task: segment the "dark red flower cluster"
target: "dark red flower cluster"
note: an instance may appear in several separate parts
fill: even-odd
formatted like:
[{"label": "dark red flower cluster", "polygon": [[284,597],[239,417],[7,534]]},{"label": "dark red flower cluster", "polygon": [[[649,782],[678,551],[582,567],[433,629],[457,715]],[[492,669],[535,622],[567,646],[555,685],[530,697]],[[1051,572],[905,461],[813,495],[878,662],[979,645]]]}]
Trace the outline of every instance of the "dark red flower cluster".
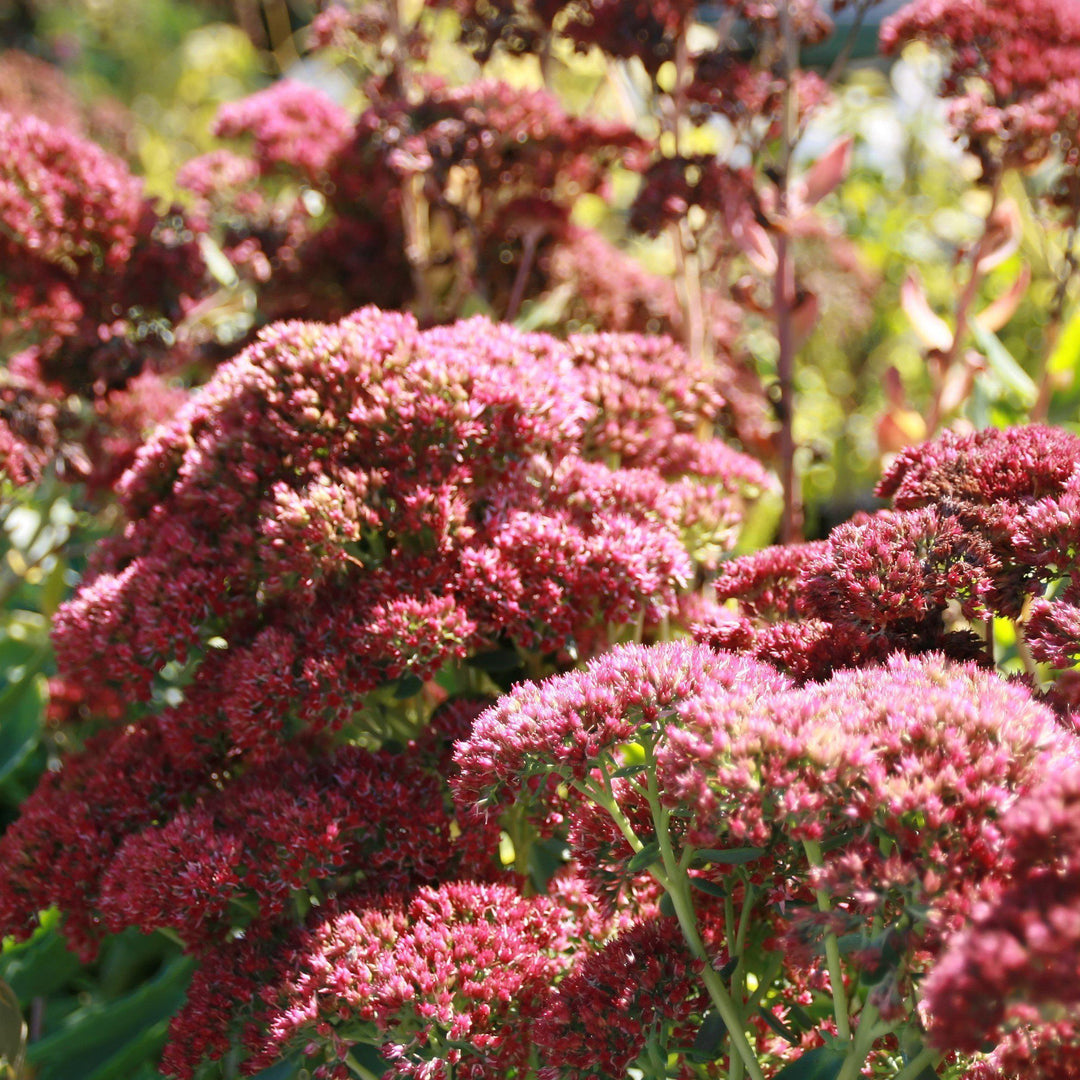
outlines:
[{"label": "dark red flower cluster", "polygon": [[4,289],[0,290],[0,343],[10,359],[0,387],[0,437],[9,476],[18,481],[32,478],[51,459],[63,470],[101,484],[125,466],[147,420],[161,418],[144,392],[124,400],[133,377],[180,362],[173,327],[202,285],[203,265],[186,221],[174,210],[162,217],[143,194],[142,186],[122,162],[74,132],[33,117],[0,112],[0,257]]},{"label": "dark red flower cluster", "polygon": [[[1065,667],[1077,651],[1069,639],[1076,625],[1078,536],[1076,530],[1080,438],[1059,429],[1032,425],[963,435],[948,432],[932,442],[902,451],[879,483],[877,494],[892,498],[895,509],[855,519],[834,529],[825,542],[794,548],[772,548],[725,564],[716,583],[717,598],[739,598],[743,619],[705,621],[698,627],[698,637],[720,647],[747,649],[803,678],[816,678],[846,664],[884,656],[898,648],[910,652],[941,650],[956,658],[975,657],[981,645],[962,620],[1022,616],[1035,657]],[[1064,579],[1066,586],[1055,600],[1041,599],[1046,586]]]},{"label": "dark red flower cluster", "polygon": [[596,46],[611,56],[623,59],[638,58],[653,76],[663,63],[674,58],[676,41],[685,31],[695,14],[695,5],[684,0],[665,0],[657,5],[623,0],[590,0],[583,4],[569,4],[564,0],[501,0],[492,4],[470,0],[429,0],[430,6],[451,8],[461,20],[461,40],[471,48],[479,60],[485,63],[497,47],[513,53],[540,52],[557,28],[580,52]]},{"label": "dark red flower cluster", "polygon": [[[550,276],[552,255],[582,232],[568,220],[576,197],[601,189],[613,164],[644,144],[623,125],[569,116],[547,92],[520,90],[492,79],[453,89],[431,80],[420,80],[416,94],[400,94],[376,83],[369,87],[372,104],[354,123],[341,108],[315,88],[287,81],[221,109],[216,130],[224,137],[252,136],[251,158],[215,152],[186,165],[179,182],[197,196],[197,217],[220,236],[223,249],[239,272],[257,286],[261,318],[299,317],[334,319],[367,302],[398,308],[420,302],[426,320],[454,318],[466,296],[478,293],[493,310],[516,312],[522,301],[577,277],[564,266],[562,278]],[[634,313],[602,323],[605,329],[647,329],[647,320]],[[271,184],[290,176],[309,189],[275,193]],[[640,285],[634,303],[649,308],[648,289]],[[416,229],[439,248],[424,254]],[[667,313],[656,329],[672,325]]]},{"label": "dark red flower cluster", "polygon": [[624,1076],[652,1040],[665,1047],[672,1040],[689,1044],[697,1031],[709,1000],[698,977],[704,964],[691,956],[676,919],[658,917],[634,923],[600,948],[587,953],[549,996],[532,1032],[543,1063],[537,1074],[540,1080],[583,1080],[587,1077]]},{"label": "dark red flower cluster", "polygon": [[982,164],[986,177],[994,177],[1002,167],[1032,165],[1059,151],[1073,173],[1080,162],[1080,145],[1075,137],[1080,115],[1080,13],[1072,0],[915,0],[883,24],[881,38],[883,51],[892,54],[911,41],[922,41],[944,54],[947,64],[943,90],[949,99],[952,122]]},{"label": "dark red flower cluster", "polygon": [[[68,939],[84,955],[92,955],[104,931],[136,926],[146,931],[170,926],[192,951],[204,956],[220,949],[238,927],[262,931],[290,921],[296,896],[320,889],[338,890],[371,880],[394,892],[453,877],[465,867],[474,878],[493,875],[497,830],[451,804],[441,772],[448,754],[447,740],[481,710],[478,704],[461,700],[439,710],[408,755],[302,742],[247,771],[227,765],[220,756],[181,761],[170,752],[161,722],[150,720],[99,734],[26,801],[20,818],[1,840],[10,871],[0,890],[0,916],[7,931],[21,937],[31,931],[40,911],[54,904],[63,909]],[[137,782],[124,783],[125,774],[137,775]]]},{"label": "dark red flower cluster", "polygon": [[169,322],[181,314],[184,300],[200,287],[202,262],[182,219],[175,215],[160,217],[143,195],[142,186],[123,163],[80,136],[32,117],[0,113],[0,221],[3,225],[4,301],[0,311],[0,334],[11,352],[21,344],[32,351],[22,366],[69,392],[116,387],[141,368],[153,346],[172,344]]},{"label": "dark red flower cluster", "polygon": [[[585,52],[595,46],[609,56],[624,60],[637,59],[653,77],[664,63],[676,59],[677,46],[698,14],[697,6],[684,0],[671,0],[650,4],[635,0],[588,0],[584,3],[569,3],[565,0],[501,0],[491,3],[474,0],[428,0],[430,6],[451,8],[461,20],[460,38],[483,63],[499,48],[512,53],[540,53],[555,33],[569,40],[578,51]],[[744,36],[779,38],[779,8],[776,3],[757,0],[721,0],[725,13],[740,19]],[[798,0],[788,4],[792,27],[799,40],[811,45],[831,33],[832,24],[817,0]]]},{"label": "dark red flower cluster", "polygon": [[[78,676],[88,694],[117,688],[145,699],[164,663],[206,656],[184,703],[169,710],[170,728],[182,740],[211,744],[224,737],[235,752],[270,751],[290,730],[345,722],[359,694],[407,674],[427,678],[445,662],[506,640],[546,653],[590,636],[590,627],[673,613],[676,591],[692,574],[684,533],[708,560],[732,541],[742,487],[764,480],[758,465],[717,444],[690,455],[678,437],[720,406],[717,390],[703,369],[662,372],[666,346],[637,338],[581,337],[568,344],[476,320],[420,333],[412,318],[367,309],[334,326],[298,323],[278,325],[228,365],[143,450],[118,489],[131,519],[126,531],[99,548],[96,573],[57,615],[55,637],[61,671]],[[638,468],[617,470],[580,454],[598,457],[626,451]],[[612,427],[590,402],[623,401]],[[644,449],[647,432],[668,440],[661,453]]]},{"label": "dark red flower cluster", "polygon": [[[716,442],[697,443],[692,433],[715,420],[724,402],[714,374],[686,360],[672,343],[631,336],[582,335],[566,343],[477,319],[422,332],[410,316],[365,309],[338,324],[280,323],[225,366],[145,445],[117,488],[129,523],[96,551],[94,571],[55,619],[57,656],[69,709],[108,725],[26,802],[23,816],[0,841],[7,872],[0,891],[0,919],[6,932],[26,936],[41,908],[60,905],[72,943],[89,956],[105,930],[172,928],[202,964],[169,1053],[170,1068],[187,1076],[202,1057],[222,1051],[246,1019],[223,1000],[249,1000],[276,970],[306,904],[360,889],[406,896],[420,885],[493,875],[498,829],[455,807],[443,784],[452,748],[480,709],[475,700],[455,699],[433,713],[415,692],[447,664],[493,652],[512,657],[606,647],[608,631],[676,615],[680,587],[735,538],[742,490],[767,481],[757,464]],[[401,753],[330,744],[317,730],[343,727],[369,745],[423,733]],[[486,1026],[482,994],[470,1019],[484,1053],[503,1063],[501,1026]],[[410,1043],[411,1025],[401,1037],[403,1074],[438,1041]],[[152,717],[127,725],[117,702],[146,702]]]},{"label": "dark red flower cluster", "polygon": [[404,754],[374,753],[353,746],[331,752],[307,752],[294,744],[280,758],[260,764],[218,790],[205,791],[164,823],[148,824],[121,844],[103,878],[97,904],[106,928],[117,930],[135,925],[148,932],[160,927],[173,927],[192,951],[211,950],[225,940],[230,929],[256,919],[276,923],[291,914],[289,905],[298,890],[320,884],[346,888],[359,873],[389,894],[454,876],[464,860],[470,873],[479,873],[497,846],[497,832],[469,819],[467,844],[456,844],[443,794],[443,781]]},{"label": "dark red flower cluster", "polygon": [[65,930],[70,945],[86,957],[93,956],[103,931],[96,903],[103,878],[124,838],[156,820],[165,820],[177,811],[185,795],[205,782],[216,764],[211,760],[179,766],[169,754],[159,724],[152,721],[113,728],[94,736],[80,755],[69,758],[60,772],[46,772],[34,794],[22,804],[20,818],[8,828],[1,840],[10,872],[0,887],[0,919],[6,932],[22,939],[32,932],[42,909],[56,903],[65,913]]}]

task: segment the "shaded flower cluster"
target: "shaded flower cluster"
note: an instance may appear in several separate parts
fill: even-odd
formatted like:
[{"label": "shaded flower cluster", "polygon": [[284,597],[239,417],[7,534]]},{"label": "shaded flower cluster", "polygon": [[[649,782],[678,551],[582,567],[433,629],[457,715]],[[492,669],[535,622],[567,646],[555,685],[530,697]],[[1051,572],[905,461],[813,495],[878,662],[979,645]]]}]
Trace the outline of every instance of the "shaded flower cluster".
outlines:
[{"label": "shaded flower cluster", "polygon": [[103,879],[98,903],[106,928],[174,928],[192,951],[214,948],[243,917],[245,907],[257,910],[259,920],[278,921],[287,913],[295,891],[321,881],[342,888],[359,871],[391,894],[423,882],[445,880],[463,863],[478,873],[496,846],[497,834],[470,819],[466,844],[455,844],[438,774],[419,767],[410,754],[372,753],[353,746],[307,756],[294,744],[286,755],[250,770],[219,791],[207,791],[164,824],[149,825],[123,842]]},{"label": "shaded flower cluster", "polygon": [[109,98],[97,97],[89,102],[81,100],[60,68],[34,55],[12,48],[0,52],[0,110],[16,116],[32,115],[53,126],[67,129],[91,139],[113,153],[125,158],[130,148],[132,119],[121,103]]},{"label": "shaded flower cluster", "polygon": [[102,879],[124,838],[156,820],[165,819],[177,811],[186,793],[206,782],[216,763],[211,760],[178,766],[169,755],[159,724],[152,722],[112,728],[91,738],[80,755],[69,758],[60,772],[46,773],[34,794],[22,804],[21,815],[1,838],[10,871],[0,891],[0,915],[6,932],[23,939],[32,932],[41,910],[55,903],[65,911],[65,931],[71,947],[88,957],[93,955],[103,931],[97,905]]},{"label": "shaded flower cluster", "polygon": [[[431,6],[451,8],[461,19],[461,39],[481,62],[486,62],[497,48],[513,53],[539,52],[555,33],[569,40],[576,50],[584,52],[595,46],[609,56],[623,60],[638,59],[650,75],[655,76],[663,63],[675,60],[678,42],[685,36],[698,11],[695,5],[681,0],[670,0],[650,5],[631,0],[591,0],[577,5],[561,0],[497,0],[493,4],[474,0],[427,0]],[[779,8],[775,3],[752,0],[723,0],[724,13],[742,19],[744,34],[777,37],[779,29]],[[793,31],[809,45],[831,33],[832,23],[816,0],[800,0],[789,5]]]},{"label": "shaded flower cluster", "polygon": [[[30,932],[40,911],[54,904],[63,908],[68,939],[84,955],[92,955],[103,932],[137,926],[148,932],[161,926],[175,929],[190,950],[205,957],[223,945],[238,926],[263,931],[290,920],[294,899],[301,890],[346,888],[369,875],[393,891],[448,878],[465,868],[476,877],[493,875],[497,831],[452,806],[439,770],[447,754],[443,741],[480,709],[464,701],[439,711],[408,754],[301,743],[248,771],[227,768],[220,757],[180,761],[170,751],[159,722],[152,720],[100,733],[29,798],[18,821],[1,840],[10,871],[0,892],[0,910],[6,929],[20,937]],[[125,783],[124,775],[138,771],[138,782]]]},{"label": "shaded flower cluster", "polygon": [[676,920],[660,917],[634,923],[600,948],[585,954],[548,998],[532,1032],[544,1063],[537,1074],[540,1080],[581,1080],[585,1077],[623,1075],[645,1050],[650,1038],[665,1046],[670,1039],[689,1041],[696,1032],[708,1001],[698,977],[704,962],[692,958]]},{"label": "shaded flower cluster", "polygon": [[[182,312],[183,300],[200,286],[202,265],[190,235],[178,216],[159,217],[143,195],[141,182],[130,174],[125,165],[82,137],[31,116],[0,115],[0,136],[4,165],[0,178],[0,220],[4,225],[5,304],[0,313],[0,331],[9,346],[22,340],[32,353],[22,364],[69,391],[82,392],[98,384],[110,388],[121,384],[138,367],[135,361],[159,343],[172,343],[166,326]],[[127,307],[118,317],[112,308],[121,296]]]},{"label": "shaded flower cluster", "polygon": [[[196,196],[192,212],[214,232],[236,270],[256,287],[262,320],[289,317],[336,319],[365,302],[398,308],[416,306],[425,321],[453,319],[469,295],[479,295],[492,310],[516,314],[523,300],[577,282],[584,272],[566,261],[585,235],[607,253],[592,272],[619,254],[606,240],[569,222],[576,197],[602,188],[613,165],[644,145],[626,126],[571,116],[546,92],[520,90],[492,79],[454,88],[426,78],[411,95],[375,82],[368,89],[372,104],[355,120],[317,88],[286,81],[221,109],[215,131],[224,138],[250,140],[250,152],[215,151],[184,166],[178,181]],[[610,330],[670,330],[676,305],[653,300],[648,276],[634,288],[632,279],[629,302],[613,306],[598,287],[575,289],[577,314]],[[595,313],[588,309],[589,296],[599,305]]]}]

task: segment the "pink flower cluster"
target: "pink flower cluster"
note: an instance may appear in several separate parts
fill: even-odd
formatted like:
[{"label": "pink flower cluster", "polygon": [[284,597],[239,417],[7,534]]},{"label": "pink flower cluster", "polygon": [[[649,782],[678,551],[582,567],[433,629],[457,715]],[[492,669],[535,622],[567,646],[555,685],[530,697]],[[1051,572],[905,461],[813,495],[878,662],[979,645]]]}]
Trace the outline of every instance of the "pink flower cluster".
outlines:
[{"label": "pink flower cluster", "polygon": [[[1032,425],[965,435],[950,433],[901,453],[878,485],[878,495],[892,497],[894,509],[860,516],[834,530],[825,541],[799,547],[771,548],[725,564],[715,586],[717,599],[739,598],[742,617],[733,620],[724,612],[699,624],[699,637],[718,646],[748,650],[804,678],[819,678],[839,666],[902,651],[942,650],[955,658],[975,657],[984,646],[955,618],[1025,617],[1025,635],[1036,658],[1066,668],[1077,651],[1070,637],[1076,625],[1077,575],[1076,497],[1080,478],[1080,439],[1064,430]],[[1042,599],[1047,585],[1061,581],[1064,586],[1055,600]]]},{"label": "pink flower cluster", "polygon": [[249,136],[252,141],[252,158],[261,172],[270,172],[281,166],[298,169],[312,181],[316,180],[338,155],[352,132],[352,122],[347,111],[318,89],[284,78],[266,89],[241,100],[223,105],[219,111],[214,126],[214,134],[231,140]]},{"label": "pink flower cluster", "polygon": [[357,1041],[378,1045],[390,1065],[386,1077],[438,1078],[465,1077],[474,1080],[499,1080],[528,1062],[532,1043],[528,1032],[552,983],[571,961],[576,925],[572,911],[545,897],[524,898],[509,886],[461,882],[420,890],[405,903],[386,898],[349,905],[313,926],[302,938],[278,984],[263,992],[267,1006],[252,1027],[263,1032],[262,1045],[244,1067],[249,1074],[277,1060],[287,1048],[306,1046],[325,1061],[314,1072],[315,1077],[347,1077],[352,1074],[343,1059]]},{"label": "pink flower cluster", "polygon": [[[691,867],[705,889],[698,911],[709,920],[713,893],[746,897],[752,885],[773,944],[789,965],[823,954],[826,932],[860,943],[847,957],[848,971],[873,975],[871,999],[884,1017],[903,1015],[916,981],[969,910],[975,887],[1001,888],[1018,856],[1007,854],[1014,801],[1051,773],[1077,767],[1080,744],[1029,692],[988,672],[932,655],[837,673],[826,682],[797,688],[762,663],[688,644],[619,648],[577,672],[518,687],[476,720],[472,734],[457,747],[459,795],[485,803],[550,801],[554,777],[570,789],[558,808],[570,818],[570,841],[599,893],[609,889],[620,868],[628,897],[650,873],[623,836],[628,825],[646,845],[661,828],[668,830],[674,860]],[[607,801],[613,800],[624,825],[601,827]],[[833,899],[828,915],[813,908],[815,887]],[[646,756],[636,768],[627,764],[627,748],[636,745]],[[646,780],[655,776],[657,805],[646,803]],[[809,861],[809,845],[825,853],[823,861]],[[1031,865],[1046,865],[1035,848]],[[671,815],[663,825],[658,806]]]},{"label": "pink flower cluster", "polygon": [[1000,821],[1008,877],[1005,883],[995,882],[983,890],[972,911],[971,923],[954,937],[925,983],[924,996],[932,1018],[931,1037],[941,1047],[971,1052],[983,1049],[988,1041],[1001,1043],[977,1076],[1011,1075],[1066,1076],[1080,1055],[1080,1031],[1074,1023],[1080,992],[1080,768],[1048,770],[1040,782],[1010,809]]}]

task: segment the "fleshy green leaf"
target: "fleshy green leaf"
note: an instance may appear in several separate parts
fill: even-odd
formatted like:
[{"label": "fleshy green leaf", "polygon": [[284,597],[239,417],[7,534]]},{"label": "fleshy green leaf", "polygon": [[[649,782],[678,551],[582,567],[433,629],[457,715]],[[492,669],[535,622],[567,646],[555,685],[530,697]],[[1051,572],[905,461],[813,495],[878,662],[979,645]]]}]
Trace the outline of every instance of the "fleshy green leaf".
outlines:
[{"label": "fleshy green leaf", "polygon": [[760,1016],[771,1030],[791,1045],[798,1045],[799,1041],[798,1033],[783,1023],[765,1006],[760,1006],[758,1010]]},{"label": "fleshy green leaf", "polygon": [[718,884],[709,880],[695,877],[689,879],[692,886],[702,892],[714,897],[721,898],[727,895],[727,890]]},{"label": "fleshy green leaf", "polygon": [[695,860],[700,861],[731,865],[741,865],[754,861],[765,853],[765,849],[758,847],[739,847],[727,849],[700,849],[695,852]]},{"label": "fleshy green leaf", "polygon": [[1008,351],[997,336],[976,321],[972,321],[971,330],[993,373],[997,376],[1001,383],[1027,406],[1034,404],[1038,394],[1035,383]]},{"label": "fleshy green leaf", "polygon": [[710,1012],[704,1017],[693,1044],[687,1055],[692,1063],[699,1064],[705,1064],[715,1060],[720,1054],[722,1045],[727,1033],[727,1028],[721,1016],[715,1012]]},{"label": "fleshy green leaf", "polygon": [[0,783],[19,767],[36,745],[40,737],[45,706],[48,696],[47,679],[36,670],[28,675],[24,673],[20,681],[9,687],[0,697]]},{"label": "fleshy green leaf", "polygon": [[646,869],[656,861],[660,853],[660,845],[658,840],[654,840],[647,844],[630,859],[627,864],[627,870],[632,873]]}]

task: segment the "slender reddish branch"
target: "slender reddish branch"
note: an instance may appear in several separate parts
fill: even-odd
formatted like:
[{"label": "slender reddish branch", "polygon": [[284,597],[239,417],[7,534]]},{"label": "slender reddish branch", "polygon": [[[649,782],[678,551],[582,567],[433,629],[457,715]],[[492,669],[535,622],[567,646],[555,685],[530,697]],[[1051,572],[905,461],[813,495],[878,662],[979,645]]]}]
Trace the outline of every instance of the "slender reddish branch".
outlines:
[{"label": "slender reddish branch", "polygon": [[780,426],[779,451],[783,506],[779,537],[783,543],[797,542],[802,536],[802,507],[795,468],[794,411],[794,333],[792,318],[795,296],[795,269],[785,225],[789,204],[789,183],[793,144],[795,97],[792,85],[792,76],[797,63],[797,46],[787,5],[783,3],[780,7],[781,43],[785,85],[782,105],[780,158],[777,172],[778,212],[782,227],[776,234],[777,263],[774,286],[774,314],[778,347],[777,375],[778,398],[775,404]]}]

